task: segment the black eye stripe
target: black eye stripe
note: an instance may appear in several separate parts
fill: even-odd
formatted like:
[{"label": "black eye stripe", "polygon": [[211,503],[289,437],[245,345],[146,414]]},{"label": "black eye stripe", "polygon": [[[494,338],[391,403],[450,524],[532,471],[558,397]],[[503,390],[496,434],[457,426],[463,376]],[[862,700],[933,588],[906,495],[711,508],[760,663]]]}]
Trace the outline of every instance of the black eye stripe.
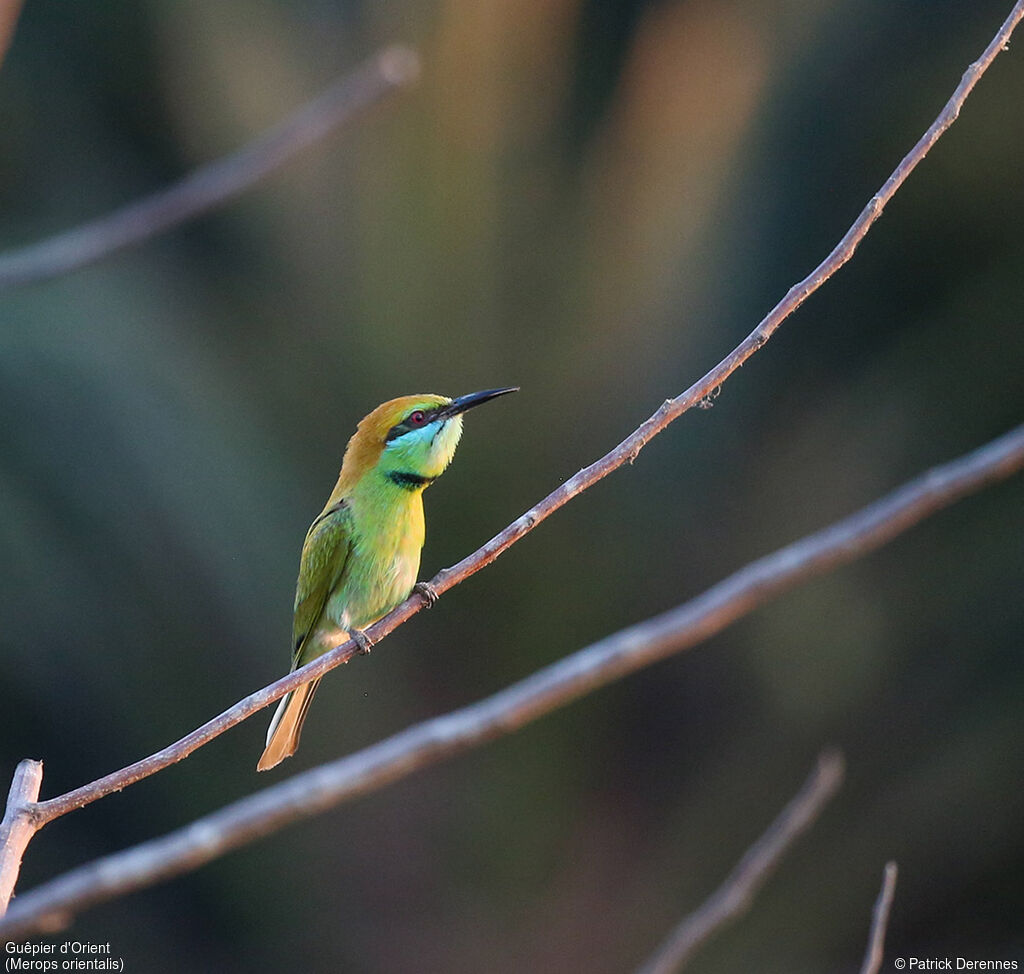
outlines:
[{"label": "black eye stripe", "polygon": [[[404,418],[402,422],[392,427],[385,438],[385,442],[389,442],[409,432],[424,428],[432,422],[443,407],[439,406],[431,409],[424,409],[418,408],[413,410]],[[414,413],[423,413],[423,421],[416,425],[410,425],[409,420]]]}]

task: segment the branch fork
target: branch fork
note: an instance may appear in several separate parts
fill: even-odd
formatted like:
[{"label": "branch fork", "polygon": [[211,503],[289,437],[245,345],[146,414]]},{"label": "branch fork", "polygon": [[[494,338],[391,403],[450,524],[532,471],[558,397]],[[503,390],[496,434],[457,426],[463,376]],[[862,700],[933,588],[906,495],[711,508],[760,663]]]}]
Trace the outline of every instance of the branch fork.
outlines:
[{"label": "branch fork", "polygon": [[28,843],[41,826],[38,816],[36,802],[39,796],[42,780],[43,766],[41,761],[25,759],[17,766],[9,793],[4,816],[0,824],[0,917],[5,913],[17,881],[23,855]]}]

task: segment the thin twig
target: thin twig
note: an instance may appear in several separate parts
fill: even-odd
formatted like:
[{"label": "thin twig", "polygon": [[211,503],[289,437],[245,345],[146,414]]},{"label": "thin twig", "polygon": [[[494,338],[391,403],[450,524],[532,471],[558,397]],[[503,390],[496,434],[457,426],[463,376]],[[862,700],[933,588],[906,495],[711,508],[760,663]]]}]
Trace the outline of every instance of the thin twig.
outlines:
[{"label": "thin twig", "polygon": [[32,805],[38,797],[42,780],[43,764],[37,760],[25,759],[18,764],[14,774],[3,819],[0,823],[0,917],[5,913],[17,881],[24,851],[39,826],[33,819],[31,812]]},{"label": "thin twig", "polygon": [[[938,118],[896,169],[830,255],[805,280],[794,286],[748,337],[707,374],[678,397],[667,401],[645,422],[610,452],[573,476],[476,551],[448,569],[441,570],[429,583],[439,596],[489,564],[567,502],[627,462],[634,460],[646,443],[686,411],[704,400],[765,344],[784,319],[852,256],[853,252],[887,202],[934,143],[958,115],[964,101],[978,79],[1007,42],[1015,26],[1024,15],[1024,0],[1018,0],[1013,11],[980,58],[970,68]],[[177,762],[296,687],[348,661],[359,652],[356,644],[351,640],[336,647],[308,665],[255,692],[174,743],[141,760],[37,806],[37,812],[44,823],[134,783]],[[375,644],[418,612],[427,600],[417,592],[366,632]]]},{"label": "thin twig", "polygon": [[419,769],[518,728],[606,684],[712,636],[739,617],[804,580],[864,555],[924,518],[969,493],[1007,477],[1024,466],[1024,424],[979,449],[928,472],[845,519],[750,564],[686,604],[603,639],[470,706],[419,724],[358,752],[306,772],[233,803],[167,835],[83,865],[19,897],[0,924],[0,935],[17,939],[69,920],[77,911],[190,870],[288,824],[384,786]]},{"label": "thin twig", "polygon": [[172,186],[101,217],[42,241],[0,254],[0,288],[15,286],[57,276],[90,264],[119,250],[141,242],[208,211],[249,189],[304,149],[318,141],[396,88],[409,84],[418,76],[418,58],[409,48],[394,46],[383,50],[235,153],[199,167]]},{"label": "thin twig", "polygon": [[884,869],[882,886],[874,907],[873,916],[868,945],[860,974],[877,974],[881,967],[884,956],[884,946],[889,917],[891,911],[898,871],[897,863],[890,861]]},{"label": "thin twig", "polygon": [[838,752],[825,752],[820,756],[816,767],[802,788],[743,857],[719,888],[694,912],[684,919],[636,974],[674,974],[683,969],[693,955],[724,926],[747,911],[758,893],[795,840],[814,823],[843,781],[843,758]]},{"label": "thin twig", "polygon": [[0,0],[0,65],[2,65],[13,39],[17,23],[23,4],[23,0]]}]

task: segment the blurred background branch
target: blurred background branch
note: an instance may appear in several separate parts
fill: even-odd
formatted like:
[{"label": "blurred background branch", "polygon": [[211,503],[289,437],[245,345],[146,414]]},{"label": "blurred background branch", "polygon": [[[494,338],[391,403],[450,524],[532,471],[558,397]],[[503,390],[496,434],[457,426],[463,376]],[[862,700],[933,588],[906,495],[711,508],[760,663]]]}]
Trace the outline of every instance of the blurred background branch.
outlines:
[{"label": "blurred background branch", "polygon": [[678,925],[650,959],[638,970],[638,974],[674,974],[683,969],[705,942],[749,909],[761,888],[775,870],[795,840],[815,822],[842,783],[844,768],[841,753],[829,751],[821,755],[815,768],[799,792],[745,854],[723,883],[701,906]]},{"label": "blurred background branch", "polygon": [[884,868],[882,886],[874,907],[867,948],[860,974],[878,974],[884,959],[885,938],[893,901],[898,872],[898,868],[896,862],[888,862]]},{"label": "blurred background branch", "polygon": [[393,46],[380,51],[269,130],[234,153],[200,167],[170,187],[121,208],[112,213],[32,245],[0,253],[0,289],[29,283],[69,273],[125,248],[136,245],[228,202],[280,168],[297,154],[316,143],[397,88],[411,84],[420,74],[417,55],[407,47]]},{"label": "blurred background branch", "polygon": [[1024,466],[1024,425],[967,455],[933,469],[845,519],[750,564],[691,601],[588,646],[480,702],[410,728],[364,750],[312,770],[233,803],[170,834],[76,868],[19,897],[0,923],[0,935],[18,939],[66,923],[77,911],[193,869],[284,826],[380,788],[436,762],[513,731],[609,683],[710,637],[744,614],[803,581],[865,555],[924,518],[968,494],[1009,476]]},{"label": "blurred background branch", "polygon": [[23,0],[0,0],[0,67],[3,62],[14,36],[19,15],[23,4]]},{"label": "blurred background branch", "polygon": [[727,925],[750,909],[758,893],[777,868],[786,852],[813,824],[843,783],[843,756],[836,751],[825,751],[818,759],[818,763],[795,798],[785,806],[758,841],[747,850],[722,885],[676,928],[636,974],[672,974],[683,969],[700,947]]}]

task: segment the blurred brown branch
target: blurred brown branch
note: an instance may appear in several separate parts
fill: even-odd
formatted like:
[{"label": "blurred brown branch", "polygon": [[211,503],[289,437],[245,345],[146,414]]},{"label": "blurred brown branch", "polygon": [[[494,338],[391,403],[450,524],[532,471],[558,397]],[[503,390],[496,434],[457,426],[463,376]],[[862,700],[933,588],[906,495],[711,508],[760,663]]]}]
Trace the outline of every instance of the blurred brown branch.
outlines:
[{"label": "blurred brown branch", "polygon": [[38,798],[42,779],[42,763],[26,758],[17,767],[13,778],[3,819],[0,823],[0,916],[5,912],[17,880],[24,851],[38,827],[32,820],[31,805]]},{"label": "blurred brown branch", "polygon": [[[614,449],[573,476],[476,551],[434,577],[429,584],[439,596],[483,568],[567,502],[639,454],[643,446],[691,407],[706,401],[739,368],[767,342],[778,326],[851,257],[856,247],[907,176],[959,114],[960,108],[978,79],[1004,47],[1017,23],[1024,17],[1024,0],[1020,0],[980,58],[970,66],[940,115],[881,188],[829,256],[804,280],[793,286],[751,334],[710,371],[679,396],[668,401]],[[350,660],[359,650],[350,640],[297,671],[252,694],[175,743],[127,767],[36,806],[40,824],[121,789],[180,760],[215,737],[298,686]],[[375,644],[421,609],[426,600],[417,592],[366,632]]]},{"label": "blurred brown branch", "polygon": [[[423,767],[512,731],[606,684],[710,637],[744,614],[799,583],[866,554],[924,518],[968,494],[1024,468],[1024,424],[979,449],[930,471],[846,518],[750,564],[685,604],[600,640],[477,703],[417,725],[358,752],[306,772],[229,805],[167,835],[76,868],[16,899],[0,926],[0,935],[18,939],[67,921],[77,911],[190,870],[288,824],[380,788]],[[272,696],[281,695],[283,679]],[[314,673],[317,663],[304,669]]]},{"label": "blurred brown branch", "polygon": [[893,900],[898,871],[897,863],[890,861],[884,869],[882,886],[874,907],[873,916],[868,945],[860,974],[877,974],[883,962],[885,938]]},{"label": "blurred brown branch", "polygon": [[842,756],[835,752],[825,752],[819,758],[817,765],[799,792],[746,853],[724,882],[702,905],[679,924],[651,958],[638,970],[638,974],[674,974],[682,969],[706,941],[716,934],[728,923],[746,912],[793,842],[817,820],[825,806],[840,787],[844,773]]},{"label": "blurred brown branch", "polygon": [[23,0],[0,0],[0,65],[2,65],[14,36],[18,19],[23,5]]},{"label": "blurred brown branch", "polygon": [[272,128],[232,154],[202,166],[169,187],[108,214],[40,242],[0,253],[0,288],[16,286],[64,274],[101,259],[117,251],[142,242],[225,203],[246,190],[340,126],[354,119],[360,112],[390,92],[417,79],[419,69],[417,56],[409,48],[394,46],[382,50]]}]

